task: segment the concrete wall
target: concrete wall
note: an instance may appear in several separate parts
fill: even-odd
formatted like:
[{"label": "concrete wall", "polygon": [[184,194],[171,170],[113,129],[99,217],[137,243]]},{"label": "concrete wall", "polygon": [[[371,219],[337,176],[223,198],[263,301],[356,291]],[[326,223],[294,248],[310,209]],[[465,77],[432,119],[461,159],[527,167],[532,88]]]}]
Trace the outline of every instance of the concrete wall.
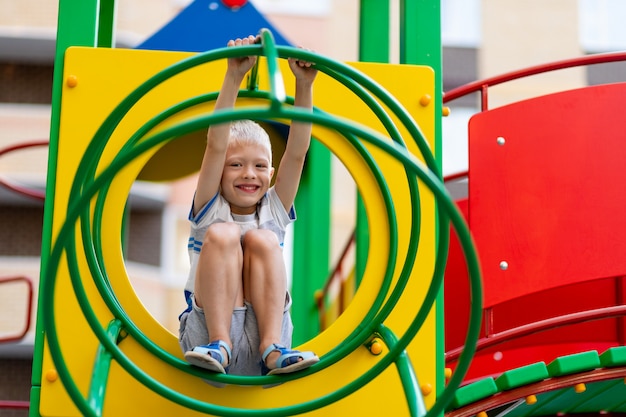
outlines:
[{"label": "concrete wall", "polygon": [[[480,78],[485,78],[528,67],[582,55],[578,33],[578,3],[570,0],[482,0],[482,42],[479,52],[479,64]],[[490,90],[490,108],[521,99],[581,86],[585,83],[585,69],[577,68],[528,78],[510,83]]]}]

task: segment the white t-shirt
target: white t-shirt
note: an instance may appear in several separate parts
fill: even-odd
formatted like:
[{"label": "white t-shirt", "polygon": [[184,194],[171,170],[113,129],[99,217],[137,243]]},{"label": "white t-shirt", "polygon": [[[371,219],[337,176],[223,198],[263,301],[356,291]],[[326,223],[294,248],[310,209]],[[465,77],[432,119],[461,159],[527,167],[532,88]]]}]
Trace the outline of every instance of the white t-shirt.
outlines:
[{"label": "white t-shirt", "polygon": [[256,213],[248,215],[232,215],[229,204],[219,192],[206,205],[199,210],[197,215],[193,217],[194,209],[193,204],[189,216],[191,227],[188,249],[191,265],[185,288],[185,297],[189,303],[189,298],[194,289],[196,270],[204,236],[209,226],[215,223],[226,222],[234,222],[240,225],[242,232],[242,236],[250,229],[269,229],[276,233],[281,246],[283,246],[286,227],[297,218],[293,207],[287,212],[275,191],[274,187],[271,187],[262,199],[258,202]]}]

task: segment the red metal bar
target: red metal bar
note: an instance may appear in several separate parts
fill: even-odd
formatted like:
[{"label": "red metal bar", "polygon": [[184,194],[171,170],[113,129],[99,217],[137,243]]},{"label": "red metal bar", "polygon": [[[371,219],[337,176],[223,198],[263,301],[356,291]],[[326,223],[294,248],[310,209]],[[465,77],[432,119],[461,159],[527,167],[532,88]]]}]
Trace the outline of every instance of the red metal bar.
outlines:
[{"label": "red metal bar", "polygon": [[464,171],[460,172],[448,175],[443,178],[445,184],[445,182],[446,182],[464,178],[468,177],[468,171]]},{"label": "red metal bar", "polygon": [[0,284],[3,284],[13,282],[22,281],[26,283],[28,291],[27,309],[26,316],[26,321],[23,331],[17,335],[5,338],[0,338],[0,343],[4,343],[15,342],[20,340],[24,338],[28,332],[31,326],[32,317],[33,295],[34,293],[32,280],[27,277],[23,276],[18,276],[14,277],[0,277]]},{"label": "red metal bar", "polygon": [[615,52],[613,53],[595,54],[538,65],[488,78],[463,85],[444,93],[443,102],[445,103],[469,94],[480,91],[481,93],[481,107],[483,111],[487,110],[487,88],[510,81],[530,76],[552,71],[582,66],[604,63],[626,61],[626,52]]},{"label": "red metal bar", "polygon": [[488,338],[492,337],[493,333],[494,323],[493,308],[489,307],[490,308],[486,308],[483,312],[484,323],[485,333],[486,337]]},{"label": "red metal bar", "polygon": [[488,110],[488,89],[489,85],[488,84],[485,84],[481,85],[481,111],[485,111]]},{"label": "red metal bar", "polygon": [[29,409],[30,402],[26,401],[18,401],[4,400],[0,400],[0,410],[3,409]]},{"label": "red metal bar", "polygon": [[[616,305],[625,305],[626,301],[623,296],[624,292],[624,281],[626,277],[622,276],[615,279],[615,287],[616,299],[615,301]],[[626,325],[624,316],[622,316],[617,319],[618,323],[617,330],[617,338],[621,345],[626,345],[626,335],[624,334],[624,330]]]},{"label": "red metal bar", "polygon": [[[498,333],[494,333],[487,337],[479,339],[476,345],[476,352],[498,344],[502,343],[538,332],[552,329],[563,326],[601,319],[619,317],[626,315],[626,305],[615,306],[596,309],[564,315],[521,326],[503,331]],[[448,351],[445,355],[446,361],[452,361],[458,358],[464,347],[459,347]]]},{"label": "red metal bar", "polygon": [[[27,277],[19,276],[17,277],[0,277],[0,284],[20,281],[24,281],[27,285],[28,291],[28,302],[26,324],[24,329],[20,335],[8,338],[0,338],[0,343],[6,343],[21,340],[27,333],[30,328],[32,311],[33,297],[33,286],[32,281]],[[7,409],[21,409],[28,410],[30,407],[30,401],[6,400],[0,400],[0,410]]]},{"label": "red metal bar", "polygon": [[[344,248],[335,267],[329,276],[320,294],[317,299],[317,304],[320,327],[321,330],[325,329],[325,300],[329,290],[333,283],[342,277],[343,261],[351,248],[355,243],[355,236],[356,230],[353,231]],[[340,312],[344,310],[343,302],[344,292],[343,286],[340,286],[339,298],[341,296]]]},{"label": "red metal bar", "polygon": [[[17,193],[29,197],[42,201],[45,199],[45,192],[38,190],[24,187],[10,183],[0,178],[0,186],[1,186]],[[32,147],[49,146],[49,140],[39,140],[35,141],[25,142],[13,145],[0,149],[0,156],[15,151]]]}]

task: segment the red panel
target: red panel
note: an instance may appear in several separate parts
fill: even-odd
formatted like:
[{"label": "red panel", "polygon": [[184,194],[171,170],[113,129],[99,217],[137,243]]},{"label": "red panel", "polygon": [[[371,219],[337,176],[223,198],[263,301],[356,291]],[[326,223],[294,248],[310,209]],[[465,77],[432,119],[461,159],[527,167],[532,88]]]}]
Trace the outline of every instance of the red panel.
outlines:
[{"label": "red panel", "polygon": [[[450,235],[450,241],[444,281],[444,299],[445,335],[445,347],[446,351],[462,346],[464,343],[467,331],[470,308],[470,293],[469,278],[466,263],[461,245],[455,232],[451,228]],[[467,220],[468,201],[466,199],[455,201],[459,209]]]},{"label": "red panel", "polygon": [[[478,114],[469,121],[469,171],[469,221],[479,254],[483,271],[486,307],[531,293],[589,279],[626,274],[626,215],[626,131],[622,110],[626,101],[626,84],[620,83],[563,92],[516,103]],[[507,261],[508,269],[501,270],[501,261]],[[498,137],[504,138],[504,144],[498,144]]]}]

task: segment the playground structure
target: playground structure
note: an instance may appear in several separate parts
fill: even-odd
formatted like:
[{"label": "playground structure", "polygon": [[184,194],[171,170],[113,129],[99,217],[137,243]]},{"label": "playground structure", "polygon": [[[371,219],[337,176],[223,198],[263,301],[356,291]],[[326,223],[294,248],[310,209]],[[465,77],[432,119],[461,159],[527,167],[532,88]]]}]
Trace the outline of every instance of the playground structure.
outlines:
[{"label": "playground structure", "polygon": [[[423,398],[415,374],[434,389],[443,385],[442,371],[437,372],[435,359],[411,365],[409,358],[436,358],[438,317],[432,307],[440,292],[444,257],[436,263],[434,205],[446,206],[458,228],[463,221],[442,186],[432,154],[436,105],[435,71],[425,66],[397,66],[357,63],[347,66],[305,51],[276,45],[270,32],[261,30],[263,45],[244,48],[223,48],[199,54],[75,47],[64,48],[57,67],[59,80],[58,137],[51,136],[51,160],[47,199],[50,247],[44,258],[39,316],[44,337],[39,337],[36,362],[42,366],[34,372],[33,409],[42,415],[146,413],[186,413],[284,415],[304,412],[337,413],[372,408],[372,392],[385,392],[378,405],[388,407],[390,398],[397,413],[424,414],[426,407],[443,409],[444,402],[434,403],[434,396]],[[252,118],[260,120],[312,120],[315,137],[342,160],[358,184],[368,219],[388,219],[367,224],[371,243],[358,295],[334,326],[306,343],[323,357],[319,364],[302,373],[281,378],[210,375],[182,361],[175,336],[159,327],[141,305],[128,284],[120,244],[124,208],[129,187],[160,146],[215,123],[236,118]],[[210,113],[215,93],[194,90],[199,74],[222,74],[224,59],[235,54],[264,55],[241,94],[243,105],[230,112]],[[316,111],[311,114],[291,108],[289,82],[284,82],[284,58],[290,56],[316,62],[323,75],[317,83]],[[400,104],[415,90],[425,99],[422,105],[407,112]],[[201,377],[229,385],[221,391],[198,382]],[[210,76],[209,90],[217,91],[219,76]],[[364,346],[379,346],[386,345],[379,357]],[[131,403],[119,400],[130,390],[136,395]],[[436,280],[417,281],[418,274],[439,276]],[[76,331],[83,336],[79,345],[70,341]],[[441,216],[440,228],[447,229],[447,217]],[[112,76],[120,81],[113,85],[104,82]],[[424,298],[424,304],[415,304],[415,296]],[[79,114],[80,130],[72,121]],[[426,166],[412,155],[421,154]],[[393,362],[399,372],[387,369]],[[446,247],[445,238],[436,244]]]},{"label": "playground structure", "polygon": [[[547,95],[488,110],[488,87],[519,78],[561,69],[624,60],[625,53],[612,53],[556,62],[506,74],[449,91],[446,100],[452,100],[468,92],[481,91],[481,111],[469,123],[469,196],[456,202],[467,219],[480,254],[484,293],[484,324],[465,386],[458,391],[451,415],[466,416],[496,408],[509,415],[554,415],[560,413],[623,413],[626,409],[624,315],[626,311],[624,287],[624,241],[611,238],[613,232],[625,229],[626,223],[620,214],[626,198],[621,185],[624,135],[618,116],[605,111],[623,100],[626,83],[591,86]],[[446,280],[446,363],[453,367],[460,350],[463,317],[468,305],[462,296],[465,273],[452,235]]]},{"label": "playground structure", "polygon": [[[602,183],[606,187],[606,178],[613,175],[617,180],[620,173],[619,164],[623,151],[620,148],[620,131],[607,129],[607,126],[619,126],[618,114],[611,121],[604,110],[611,103],[619,103],[619,97],[624,95],[620,85],[569,92],[516,104],[477,115],[470,124],[470,195],[466,201],[457,201],[457,205],[466,216],[481,256],[484,271],[485,305],[486,323],[476,348],[479,349],[462,387],[448,400],[441,395],[443,386],[439,378],[444,375],[440,361],[434,372],[436,402],[432,396],[425,395],[425,403],[420,397],[427,392],[427,385],[417,385],[429,380],[428,373],[433,371],[419,367],[414,357],[423,358],[423,352],[413,349],[410,334],[418,329],[408,325],[407,335],[396,344],[382,323],[386,310],[393,309],[393,314],[408,315],[407,310],[395,309],[395,304],[383,304],[374,293],[394,282],[395,288],[401,288],[403,279],[413,282],[402,274],[388,282],[386,277],[379,286],[369,277],[376,275],[389,276],[382,264],[377,266],[379,272],[372,272],[372,266],[368,263],[368,275],[364,277],[352,306],[339,319],[334,332],[340,327],[344,330],[363,325],[359,323],[362,317],[380,320],[382,327],[363,330],[358,336],[367,334],[382,336],[388,348],[383,359],[367,356],[371,354],[354,350],[350,363],[357,357],[364,374],[373,376],[392,361],[398,366],[398,373],[415,371],[414,377],[399,378],[413,386],[413,391],[394,383],[392,387],[385,387],[385,395],[399,394],[408,397],[408,408],[402,410],[413,415],[425,414],[427,408],[435,414],[442,412],[444,407],[449,415],[472,415],[506,407],[506,413],[512,415],[546,415],[560,412],[624,412],[624,381],[626,363],[623,345],[623,322],[619,315],[622,314],[624,293],[621,275],[624,267],[619,255],[624,252],[620,240],[612,241],[605,238],[611,230],[624,230],[617,210],[623,206],[618,180],[609,184],[616,184],[615,188],[595,187],[597,192],[588,200],[588,206],[577,204],[577,219],[572,221],[578,224],[592,220],[584,239],[598,244],[591,248],[582,244],[579,233],[564,235],[545,230],[576,230],[572,224],[558,224],[557,220],[564,220],[563,213],[571,213],[572,194],[579,194],[584,185]],[[81,191],[59,196],[61,201],[66,199],[74,211],[68,210],[68,220],[72,215],[86,224],[85,229],[103,234],[105,244],[93,241],[96,252],[104,251],[105,279],[97,278],[101,272],[92,266],[89,259],[78,262],[79,277],[85,270],[96,270],[94,286],[104,286],[96,291],[87,289],[89,296],[85,298],[93,301],[93,295],[104,293],[111,297],[102,296],[106,308],[100,302],[98,314],[104,311],[106,315],[116,311],[115,304],[119,302],[123,308],[131,307],[128,312],[130,323],[126,322],[123,310],[120,321],[113,320],[109,335],[111,342],[102,339],[105,336],[104,330],[90,323],[100,342],[109,352],[103,351],[98,364],[107,364],[107,355],[113,355],[114,359],[132,368],[132,364],[124,363],[124,355],[130,356],[142,350],[134,346],[131,349],[122,345],[132,340],[115,337],[122,327],[127,330],[133,327],[133,322],[142,324],[130,334],[141,343],[142,332],[167,352],[162,356],[157,351],[155,363],[170,362],[170,369],[182,366],[166,355],[176,351],[176,346],[145,316],[145,312],[133,305],[132,290],[122,282],[114,281],[118,273],[123,276],[123,266],[116,253],[109,254],[110,246],[116,247],[119,236],[101,232],[101,224],[114,224],[122,217],[120,206],[123,205],[123,199],[114,201],[94,196],[124,193],[134,173],[117,174],[116,170],[129,169],[123,168],[124,162],[111,156],[101,158],[102,170],[105,174],[95,174],[95,166],[84,183],[78,186]],[[471,291],[454,232],[446,271],[445,315],[446,364],[456,371],[451,386],[454,390],[464,367],[455,364],[464,342]],[[379,179],[373,179],[367,171],[374,171],[371,164],[356,162],[365,157],[353,153],[354,149],[334,148],[335,144],[350,141],[348,137],[336,141],[330,139],[323,143],[346,162],[359,185],[367,210],[367,218],[388,218],[389,207],[379,201],[375,194],[368,190],[384,189]],[[308,386],[321,379],[325,384],[334,367],[336,372],[345,372],[341,360],[332,364],[333,359],[344,353],[332,347],[334,340],[343,336],[332,334],[333,328],[308,343],[325,346],[323,359],[328,364],[328,371],[316,369],[285,385],[285,392],[290,385],[301,384],[293,390],[293,397],[301,396],[302,385]],[[379,145],[387,152],[405,164],[411,173],[433,190],[437,203],[446,207],[445,193],[442,193],[433,175],[419,171],[419,165],[396,146]],[[268,413],[268,415],[301,412],[303,406],[296,406],[290,410],[256,410],[256,405],[266,405],[267,397],[273,391],[284,387],[275,387],[263,393],[263,401],[251,404],[250,410],[229,410],[191,402],[191,406],[217,413]],[[49,385],[51,396],[57,396],[61,380],[65,384],[77,376],[73,371],[64,376],[61,371],[55,374],[54,367],[47,366],[52,363],[59,364],[54,356],[45,358],[41,370],[44,378],[42,382]],[[372,242],[377,242],[376,248],[370,247],[370,258],[374,250],[380,250],[379,243],[389,241],[389,255],[376,253],[380,264],[393,257],[393,227],[389,226],[388,230],[369,226]],[[589,166],[589,146],[584,140],[600,129],[603,133],[602,164]],[[93,383],[105,380],[101,374],[91,379],[89,406],[80,409],[83,413],[96,415],[103,410],[93,406],[102,404],[97,401],[105,399],[99,396],[105,388]],[[309,116],[293,114],[283,109],[286,116],[312,117],[316,123],[328,124],[327,127],[345,131],[352,130],[367,142],[367,133],[347,123],[339,128],[339,123],[319,115]],[[566,133],[572,140],[568,153],[575,163],[555,164],[552,156],[560,150],[560,143],[550,139]],[[48,415],[66,415],[71,403],[42,397],[40,410],[48,410]],[[376,149],[368,148],[378,165],[381,165],[384,178],[389,178],[389,170],[396,173],[390,176],[410,176],[402,173],[402,169],[380,155]],[[542,247],[552,249],[553,252],[532,251],[532,257],[525,252],[516,257],[520,241],[528,242],[527,247],[544,240],[547,235],[559,239]],[[146,145],[144,149],[128,147],[129,154],[134,152],[134,156],[125,156],[132,171],[137,172],[148,157],[140,153],[150,151]],[[415,250],[413,236],[399,237],[399,266]],[[384,72],[386,69],[379,68],[381,75],[376,70],[355,66],[373,77],[396,96],[400,98],[402,89],[386,85]],[[354,412],[356,394],[365,392],[352,386],[346,390],[357,389],[338,409],[324,408],[318,410],[321,414],[346,408]],[[100,209],[103,218],[81,214],[81,203],[76,200],[89,201],[93,195],[97,213]],[[89,56],[91,64],[97,67],[99,57],[90,50],[72,49],[69,53],[77,56],[71,64],[84,61],[77,57]],[[82,164],[79,150],[64,157],[63,169],[72,172],[73,168]],[[427,257],[439,260],[443,251],[434,242],[427,243],[431,232],[420,231],[426,236]],[[410,181],[402,179],[399,185],[391,180],[392,200],[398,205],[398,194],[411,188]],[[434,264],[424,270],[436,277],[427,292],[423,287],[415,289],[420,293],[429,292],[424,298],[427,306],[433,288],[437,288],[437,268]],[[91,353],[90,359],[83,358],[83,364],[67,364],[70,369],[92,369],[95,353]],[[372,301],[363,301],[368,297],[378,305],[382,313],[361,312],[363,305]],[[578,254],[591,253],[593,262],[587,262],[588,257],[576,256],[575,263],[571,258],[562,258],[563,248]],[[540,227],[537,224],[540,213],[550,213],[549,208],[554,207],[557,211]],[[478,86],[486,99],[486,89],[496,83],[483,81],[467,88],[468,91]],[[496,187],[486,187],[493,183],[493,173],[498,172],[498,177],[512,181]],[[438,339],[443,328],[435,323],[436,338],[432,332],[424,333],[420,330],[421,337]],[[277,106],[271,95],[276,91],[271,85],[261,85],[260,91],[268,91],[270,96],[267,100]],[[106,389],[106,399],[122,398],[120,391]],[[110,141],[123,149],[128,133]],[[536,200],[529,203],[527,189],[548,192],[542,195],[533,193]],[[399,234],[407,217],[405,212],[397,215]],[[185,381],[207,376],[197,372],[190,371],[193,376],[182,376]],[[569,116],[555,122],[554,114],[563,115],[564,106],[570,111]],[[454,222],[461,227],[459,232],[464,239],[463,230],[452,208],[448,208]],[[498,248],[501,252],[486,255],[481,248]],[[227,383],[248,384],[250,380],[226,379]],[[513,313],[522,309],[528,313],[525,321]],[[586,319],[603,319],[600,328],[595,323],[583,323]],[[260,398],[250,388],[245,388],[252,401]],[[110,379],[118,376],[119,371],[112,362]],[[422,118],[437,117],[436,103],[430,108],[434,114],[421,116]],[[68,313],[59,308],[51,316],[65,317]],[[45,327],[48,330],[60,327],[58,323],[48,321]],[[155,59],[177,63],[181,56]],[[272,79],[270,70],[260,75],[259,80]],[[145,367],[133,372],[136,377],[149,384],[152,384],[142,376],[137,377]],[[534,125],[545,129],[540,136],[536,131],[528,132]],[[542,123],[529,125],[523,116],[527,116]],[[513,230],[527,233],[517,234],[514,240],[510,234],[501,234]],[[119,340],[123,353],[116,353],[114,342]],[[528,172],[541,169],[543,175],[528,176]],[[574,326],[553,330],[554,325],[576,324]],[[110,403],[105,403],[104,414],[114,410]],[[434,223],[429,215],[422,217],[422,223]],[[275,47],[278,54],[296,52]],[[56,224],[65,224],[64,214],[60,214]],[[272,50],[270,41],[263,50],[263,55]],[[446,94],[445,100],[452,100],[458,92]],[[602,293],[602,299],[592,299],[591,293]],[[81,74],[90,74],[90,68],[80,67]],[[542,269],[527,271],[519,267],[542,267]],[[472,301],[481,301],[474,288]],[[439,243],[447,247],[447,240],[443,234]],[[540,335],[530,335],[534,331],[550,329]],[[528,259],[543,259],[541,263],[528,263]],[[503,288],[500,284],[504,276],[509,284]],[[472,345],[462,351],[471,356]],[[420,138],[420,132],[412,131],[411,137]],[[556,197],[570,198],[567,205]],[[373,340],[369,336],[363,340],[368,346]],[[228,386],[224,391],[235,391],[238,387]],[[254,383],[263,384],[275,381],[263,381],[261,378]],[[324,134],[316,132],[318,140],[323,140]],[[436,173],[436,163],[427,164]],[[618,196],[607,203],[607,195]],[[424,128],[419,116],[415,116],[420,127]],[[435,358],[440,348],[434,343]],[[413,358],[413,365],[407,364],[406,358]],[[372,405],[370,401],[362,405],[369,409]],[[158,64],[167,69],[170,62]],[[239,114],[223,115],[225,117],[239,117]],[[610,59],[623,59],[623,56],[611,56]],[[501,154],[504,149],[510,153],[504,157]],[[391,164],[390,167],[381,162],[380,158]],[[78,381],[85,386],[90,383],[84,380]],[[338,67],[340,73],[350,69]],[[375,134],[370,140],[377,145]],[[406,145],[417,155],[416,148]],[[557,200],[552,207],[547,201]],[[387,223],[392,226],[394,220],[389,218]],[[416,200],[412,196],[407,200],[410,203]],[[176,121],[182,125],[190,120]],[[530,281],[526,278],[531,275],[536,280]],[[548,142],[557,148],[547,148]],[[164,126],[171,131],[177,127]],[[495,222],[494,212],[500,215]],[[78,235],[78,242],[86,238]],[[498,265],[490,269],[484,265]],[[420,251],[425,247],[420,240]],[[555,187],[563,193],[554,193]],[[271,65],[270,57],[267,59],[268,67]],[[511,336],[522,336],[526,338],[511,338]],[[421,78],[429,77],[418,72]],[[549,274],[551,282],[544,279]],[[69,72],[62,79],[67,81]],[[351,73],[351,76],[358,77],[358,73]],[[320,106],[325,112],[329,107]],[[378,406],[384,406],[385,402],[377,403]],[[519,286],[510,285],[511,282],[518,283]],[[152,367],[155,361],[147,361]],[[519,138],[524,138],[524,147]],[[420,190],[420,199],[425,198]],[[546,170],[552,165],[556,169]],[[163,142],[167,135],[162,133]],[[138,157],[139,162],[130,160]],[[483,109],[487,110],[485,99]],[[428,205],[428,199],[421,206]],[[545,258],[536,257],[542,253]],[[440,297],[436,302],[442,305]],[[82,349],[76,356],[82,356]],[[580,123],[585,119],[589,124]],[[422,156],[428,161],[429,155]],[[474,140],[479,144],[473,147]],[[513,243],[512,248],[505,245]],[[430,92],[436,97],[435,90]],[[106,288],[109,284],[113,291]],[[589,335],[586,339],[579,336]],[[70,226],[61,227],[70,230]],[[31,411],[31,415],[40,411]],[[156,144],[158,139],[151,139]],[[606,307],[611,302],[615,305]],[[402,327],[407,327],[406,320]],[[327,62],[329,68],[333,63]],[[324,57],[315,56],[319,60]]]}]

